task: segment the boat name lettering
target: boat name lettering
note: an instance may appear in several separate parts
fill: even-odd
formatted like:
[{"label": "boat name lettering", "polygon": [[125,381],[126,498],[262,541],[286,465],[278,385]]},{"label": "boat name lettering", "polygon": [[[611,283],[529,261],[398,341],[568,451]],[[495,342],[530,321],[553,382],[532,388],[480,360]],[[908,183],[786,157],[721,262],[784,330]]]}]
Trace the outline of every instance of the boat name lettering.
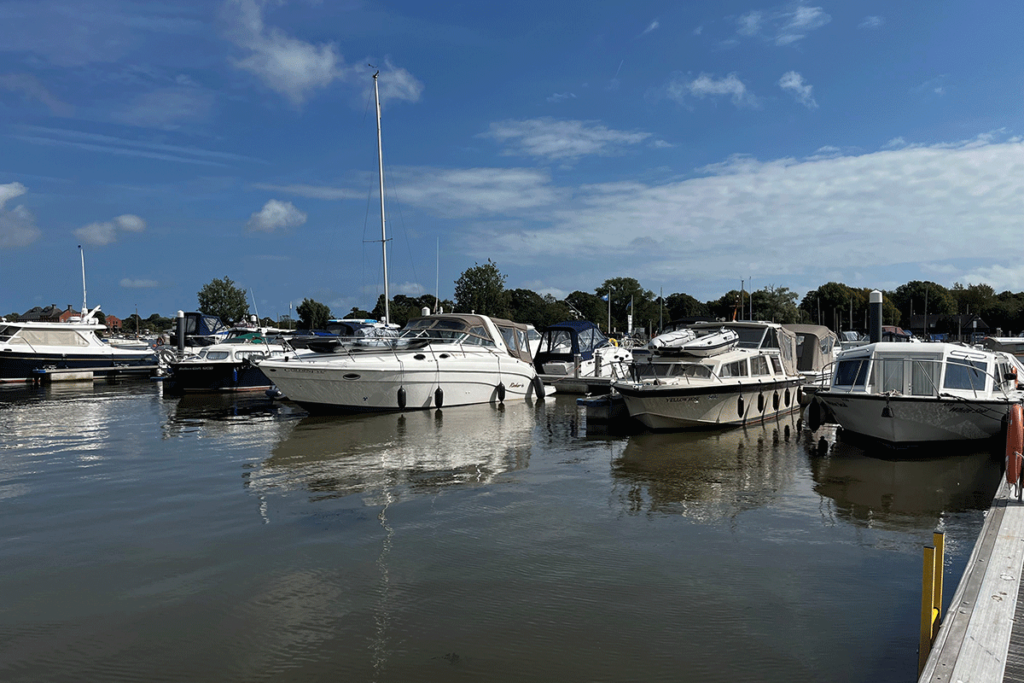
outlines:
[{"label": "boat name lettering", "polygon": [[667,398],[667,402],[696,402],[700,400],[695,397],[671,397]]}]

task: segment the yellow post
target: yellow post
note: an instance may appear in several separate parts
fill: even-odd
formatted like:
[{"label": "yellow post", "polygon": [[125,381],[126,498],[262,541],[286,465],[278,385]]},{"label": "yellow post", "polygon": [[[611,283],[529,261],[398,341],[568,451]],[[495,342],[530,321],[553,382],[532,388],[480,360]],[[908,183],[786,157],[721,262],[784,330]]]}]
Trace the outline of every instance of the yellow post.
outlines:
[{"label": "yellow post", "polygon": [[935,549],[935,553],[933,565],[933,588],[931,640],[935,639],[941,622],[943,590],[944,550],[944,533],[936,531],[933,535],[933,542]]},{"label": "yellow post", "polygon": [[932,621],[934,598],[935,548],[927,545],[924,549],[923,576],[923,587],[921,607],[921,614],[919,648],[919,675],[923,670],[930,652],[932,640]]}]

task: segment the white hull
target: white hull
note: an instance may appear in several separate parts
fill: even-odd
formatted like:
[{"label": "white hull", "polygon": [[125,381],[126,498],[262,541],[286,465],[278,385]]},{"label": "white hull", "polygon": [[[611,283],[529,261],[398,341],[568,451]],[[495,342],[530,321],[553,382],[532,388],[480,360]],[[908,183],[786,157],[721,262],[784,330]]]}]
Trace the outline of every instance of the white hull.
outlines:
[{"label": "white hull", "polygon": [[[817,398],[828,407],[838,424],[845,430],[893,444],[904,444],[987,439],[1001,434],[1004,418],[1012,401],[1005,399],[971,401],[955,398],[913,397],[891,397],[887,401],[885,396],[857,394],[832,394],[822,391]],[[891,413],[891,417],[884,417],[882,412]]]},{"label": "white hull", "polygon": [[618,383],[614,386],[622,396],[630,415],[650,429],[684,429],[737,426],[760,422],[793,412],[799,408],[799,381],[784,380],[777,382],[747,382],[725,385],[719,383],[715,386],[692,384],[688,387],[676,384],[656,385],[645,385],[641,388],[631,388],[629,384]]},{"label": "white hull", "polygon": [[[258,365],[287,398],[311,410],[366,411],[420,410],[435,407],[450,407],[501,401],[499,384],[504,386],[504,402],[525,399],[536,376],[532,366],[510,356],[486,351],[446,351],[435,355],[426,349],[413,352],[352,354],[342,357],[306,356],[284,361],[264,361]],[[404,390],[404,405],[400,404],[400,389]]]}]

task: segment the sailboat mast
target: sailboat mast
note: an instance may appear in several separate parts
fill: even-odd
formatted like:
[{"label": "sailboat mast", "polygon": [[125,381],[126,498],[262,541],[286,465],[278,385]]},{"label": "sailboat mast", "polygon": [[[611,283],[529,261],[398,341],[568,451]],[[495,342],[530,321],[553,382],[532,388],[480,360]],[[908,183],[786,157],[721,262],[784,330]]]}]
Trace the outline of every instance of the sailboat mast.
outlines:
[{"label": "sailboat mast", "polygon": [[385,322],[390,324],[389,305],[389,293],[387,259],[386,239],[384,185],[384,176],[382,150],[381,119],[381,112],[378,83],[379,70],[373,76],[375,93],[377,124],[378,158],[379,162],[379,178],[381,213],[381,234],[383,265]]},{"label": "sailboat mast", "polygon": [[87,309],[86,296],[86,279],[84,257],[84,251],[80,245],[77,246],[80,248],[82,275],[83,291],[83,301],[80,319],[84,321]]}]

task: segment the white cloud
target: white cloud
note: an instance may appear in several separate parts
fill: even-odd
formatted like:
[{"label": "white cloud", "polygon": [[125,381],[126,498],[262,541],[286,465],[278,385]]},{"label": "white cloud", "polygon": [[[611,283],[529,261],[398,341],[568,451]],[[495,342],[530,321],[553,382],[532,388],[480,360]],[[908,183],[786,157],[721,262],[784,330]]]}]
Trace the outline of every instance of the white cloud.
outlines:
[{"label": "white cloud", "polygon": [[146,227],[146,222],[138,216],[129,214],[126,214],[113,219],[118,228],[125,231],[134,232],[143,232]]},{"label": "white cloud", "polygon": [[755,35],[760,31],[762,23],[764,19],[763,13],[759,11],[751,11],[737,18],[737,31],[740,35],[749,36]]},{"label": "white cloud", "polygon": [[865,29],[876,29],[881,27],[884,23],[884,18],[879,16],[866,16],[858,26],[858,28]]},{"label": "white cloud", "polygon": [[65,103],[53,94],[34,76],[30,74],[5,74],[0,76],[0,90],[6,90],[21,93],[26,100],[36,100],[47,106],[54,115],[61,116],[71,116],[74,111],[73,107]]},{"label": "white cloud", "polygon": [[509,120],[492,123],[489,131],[480,135],[506,145],[505,155],[529,156],[551,160],[570,161],[589,155],[609,156],[619,154],[628,146],[638,144],[651,137],[650,133],[612,130],[596,122],[540,118],[528,120]]},{"label": "white cloud", "polygon": [[804,83],[803,78],[797,71],[789,71],[782,76],[779,82],[779,86],[783,89],[791,92],[798,102],[810,109],[816,109],[818,106],[812,95],[812,86]]},{"label": "white cloud", "polygon": [[[316,45],[287,35],[279,28],[265,26],[263,10],[267,0],[229,0],[225,7],[231,26],[229,36],[236,45],[249,53],[246,57],[235,60],[235,66],[250,72],[260,78],[266,86],[282,94],[295,106],[300,106],[314,90],[326,87],[336,80],[363,86],[363,96],[372,91],[373,86],[366,66],[348,66],[334,43]],[[385,57],[383,70],[386,76],[379,83],[381,101],[397,100],[418,101],[424,86],[406,70],[395,66]]]},{"label": "white cloud", "polygon": [[808,33],[825,25],[831,21],[831,17],[820,7],[812,7],[801,5],[789,6],[769,11],[750,11],[737,18],[737,34],[746,37],[758,36],[779,46],[792,44],[805,38]]},{"label": "white cloud", "polygon": [[269,200],[260,211],[252,214],[247,224],[248,232],[265,232],[270,233],[280,229],[291,228],[300,226],[306,222],[308,215],[297,209],[291,202],[282,202],[278,200]]},{"label": "white cloud", "polygon": [[567,92],[563,93],[555,93],[545,99],[551,103],[556,103],[564,101],[571,99],[576,99],[576,95],[571,92]]},{"label": "white cloud", "polygon": [[653,20],[648,26],[642,33],[641,35],[645,35],[650,33],[658,29],[660,25],[658,20]]},{"label": "white cloud", "polygon": [[[813,281],[839,280],[870,270],[877,278],[920,261],[952,264],[950,284],[966,272],[975,281],[989,281],[996,288],[1019,285],[1016,236],[1024,206],[1024,143],[1014,140],[998,142],[986,135],[972,140],[807,160],[783,159],[764,161],[739,156],[706,169],[707,176],[653,185],[637,181],[599,184],[579,188],[572,198],[531,212],[545,218],[515,231],[481,224],[463,241],[471,255],[515,253],[520,263],[556,264],[570,257],[580,272],[604,261],[608,253],[625,260],[641,260],[650,279],[681,280],[679,263],[686,263],[686,277],[695,283],[738,273],[793,282],[796,274]],[[749,253],[750,244],[761,244],[756,255],[739,264],[735,254]],[[974,261],[967,271],[962,260]]]},{"label": "white cloud", "polygon": [[550,175],[535,169],[476,168],[472,169],[399,168],[391,170],[402,189],[402,201],[442,217],[458,217],[499,216],[510,213],[518,216],[527,215],[540,207],[549,207],[563,197],[563,191],[551,185]]},{"label": "white cloud", "polygon": [[137,279],[123,278],[119,283],[121,287],[130,289],[139,288],[156,288],[160,286],[158,281],[147,279]]},{"label": "white cloud", "polygon": [[690,98],[702,99],[728,96],[736,107],[746,106],[757,107],[759,103],[756,97],[748,91],[745,84],[733,73],[721,78],[717,78],[712,74],[702,73],[692,80],[688,75],[674,74],[664,90],[666,96],[670,99],[688,107]]},{"label": "white cloud", "polygon": [[144,220],[136,215],[126,214],[115,218],[111,221],[95,222],[78,229],[74,233],[80,240],[93,246],[103,246],[117,241],[119,232],[141,232],[145,230],[146,224]]},{"label": "white cloud", "polygon": [[11,209],[6,209],[6,203],[10,200],[25,194],[28,189],[18,181],[6,184],[0,184],[0,247],[20,247],[27,246],[40,238],[42,232],[36,227],[34,215],[24,205],[19,205]]}]

